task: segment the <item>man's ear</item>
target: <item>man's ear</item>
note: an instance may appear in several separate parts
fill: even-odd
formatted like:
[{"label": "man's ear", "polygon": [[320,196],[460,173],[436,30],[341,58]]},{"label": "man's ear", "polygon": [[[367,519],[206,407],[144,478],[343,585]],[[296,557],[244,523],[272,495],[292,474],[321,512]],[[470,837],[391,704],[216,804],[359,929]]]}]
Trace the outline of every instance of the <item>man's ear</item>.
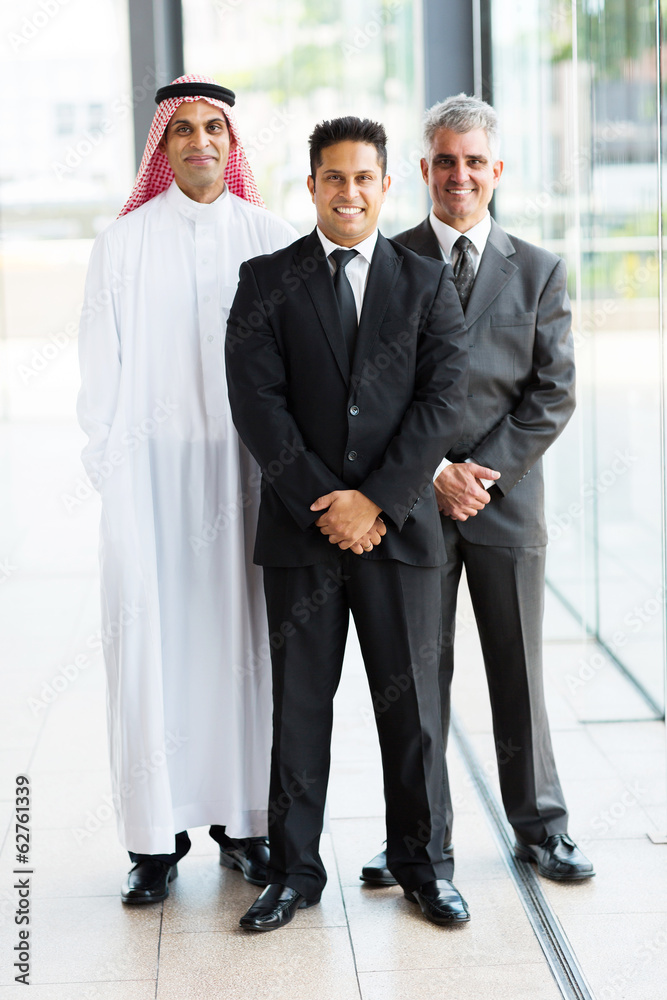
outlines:
[{"label": "man's ear", "polygon": [[312,175],[308,175],[307,179],[307,183],[308,189],[311,195],[311,199],[314,201],[315,187],[315,183],[314,179]]}]

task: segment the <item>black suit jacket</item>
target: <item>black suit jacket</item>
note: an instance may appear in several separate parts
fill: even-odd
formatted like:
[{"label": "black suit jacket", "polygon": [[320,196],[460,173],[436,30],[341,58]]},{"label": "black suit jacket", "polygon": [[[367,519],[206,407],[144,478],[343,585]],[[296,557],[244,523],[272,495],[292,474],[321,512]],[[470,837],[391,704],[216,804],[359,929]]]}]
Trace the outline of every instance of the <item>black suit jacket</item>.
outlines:
[{"label": "black suit jacket", "polygon": [[[469,335],[470,371],[468,403],[460,436],[449,452],[442,453],[453,462],[470,457],[479,464],[501,472],[501,478],[491,490],[493,501],[469,520],[455,522],[462,535],[471,542],[499,546],[531,546],[547,544],[542,455],[564,429],[574,409],[575,370],[570,308],[566,288],[566,269],[563,260],[552,253],[506,233],[494,220],[465,312]],[[428,217],[419,226],[395,236],[396,241],[424,256],[442,260],[442,252]]]},{"label": "black suit jacket", "polygon": [[283,250],[244,262],[228,323],[226,346],[227,376],[232,415],[239,434],[262,468],[263,484],[254,561],[265,566],[300,566],[331,561],[340,554],[314,524],[320,515],[308,509],[317,498],[334,490],[358,489],[381,507],[388,533],[372,553],[358,558],[393,559],[415,565],[434,566],[446,561],[432,481],[436,465],[459,437],[467,387],[467,360],[464,319],[449,266],[422,258],[379,235],[369,273],[352,367],[348,361],[331,274],[316,230]]}]

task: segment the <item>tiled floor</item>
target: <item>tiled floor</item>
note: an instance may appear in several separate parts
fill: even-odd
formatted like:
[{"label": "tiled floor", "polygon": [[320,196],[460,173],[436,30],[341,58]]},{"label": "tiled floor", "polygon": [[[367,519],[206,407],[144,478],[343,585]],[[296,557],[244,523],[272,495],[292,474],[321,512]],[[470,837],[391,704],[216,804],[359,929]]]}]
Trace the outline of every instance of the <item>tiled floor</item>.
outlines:
[{"label": "tiled floor", "polygon": [[[370,889],[359,882],[359,867],[381,847],[383,828],[379,757],[362,666],[353,635],[337,702],[329,807],[330,821],[323,848],[330,879],[321,905],[302,912],[280,933],[248,937],[237,922],[258,891],[218,864],[215,845],[204,830],[194,831],[193,846],[165,903],[143,908],[122,907],[117,892],[128,861],[116,838],[110,799],[104,728],[104,678],[101,660],[90,649],[97,623],[96,543],[97,501],[89,497],[69,510],[61,497],[77,482],[80,436],[70,422],[47,424],[0,427],[0,458],[6,471],[0,490],[0,556],[13,568],[0,585],[3,699],[0,708],[0,819],[4,841],[0,862],[0,998],[24,996],[13,980],[13,947],[16,942],[13,833],[10,806],[14,775],[27,771],[31,774],[34,803],[32,985],[34,1000],[209,1000],[282,1000],[555,1000],[559,995],[495,844],[471,782],[454,745],[449,757],[456,814],[456,883],[469,901],[473,920],[466,926],[446,930],[428,923],[398,889]],[[599,1000],[660,1000],[667,980],[667,846],[653,846],[646,833],[667,831],[664,725],[652,721],[644,705],[611,665],[603,665],[584,686],[572,685],[571,676],[591,648],[552,597],[547,612],[546,678],[557,758],[572,816],[571,831],[596,862],[598,877],[576,886],[541,882]],[[494,788],[495,768],[481,661],[469,607],[463,602],[457,647],[456,708]],[[589,721],[630,717],[644,722]]]}]

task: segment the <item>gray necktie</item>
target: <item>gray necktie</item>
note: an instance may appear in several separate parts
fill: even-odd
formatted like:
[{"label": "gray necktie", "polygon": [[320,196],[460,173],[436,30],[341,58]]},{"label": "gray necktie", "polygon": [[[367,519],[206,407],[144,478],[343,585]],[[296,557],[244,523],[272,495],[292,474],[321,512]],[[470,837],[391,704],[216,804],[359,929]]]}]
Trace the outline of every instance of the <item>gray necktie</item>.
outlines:
[{"label": "gray necktie", "polygon": [[475,272],[472,257],[469,250],[473,243],[463,235],[455,241],[454,246],[459,252],[457,260],[454,266],[454,282],[458,292],[462,307],[466,308],[475,278]]},{"label": "gray necktie", "polygon": [[347,264],[359,253],[355,250],[341,249],[334,250],[331,255],[337,266],[333,278],[334,288],[338,303],[342,328],[350,362],[353,358],[358,326],[356,305],[351,285],[345,271]]}]

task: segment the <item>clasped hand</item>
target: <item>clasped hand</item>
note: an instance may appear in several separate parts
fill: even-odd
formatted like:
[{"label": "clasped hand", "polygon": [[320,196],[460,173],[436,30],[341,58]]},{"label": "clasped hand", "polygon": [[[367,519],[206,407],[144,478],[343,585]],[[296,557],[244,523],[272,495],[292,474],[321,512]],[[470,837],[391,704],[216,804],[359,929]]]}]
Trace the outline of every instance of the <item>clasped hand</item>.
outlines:
[{"label": "clasped hand", "polygon": [[500,478],[500,472],[471,463],[453,463],[446,467],[434,481],[434,485],[439,511],[455,520],[464,521],[474,516],[490,502],[491,497],[480,481],[484,479],[496,480]]},{"label": "clasped hand", "polygon": [[337,490],[317,499],[309,508],[313,511],[323,510],[324,512],[315,523],[322,533],[328,537],[331,544],[337,544],[342,549],[349,549],[356,554],[371,551],[373,547],[379,545],[386,532],[386,526],[379,516],[382,509],[358,490]]}]

